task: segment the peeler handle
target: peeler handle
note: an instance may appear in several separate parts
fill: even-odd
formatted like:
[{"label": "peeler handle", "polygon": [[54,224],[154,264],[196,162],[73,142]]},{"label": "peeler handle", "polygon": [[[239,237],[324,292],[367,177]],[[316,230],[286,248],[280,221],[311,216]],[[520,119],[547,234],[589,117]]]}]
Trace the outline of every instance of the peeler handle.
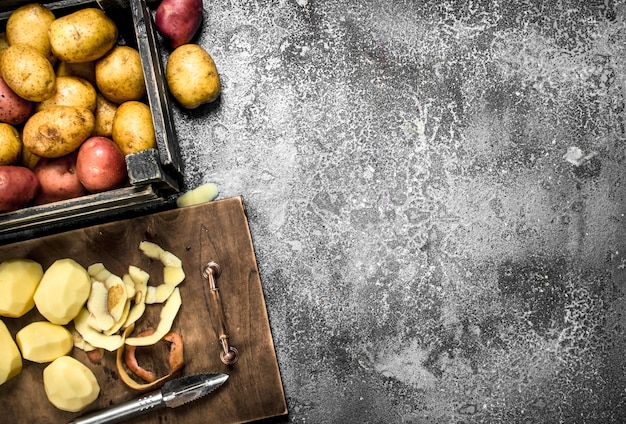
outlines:
[{"label": "peeler handle", "polygon": [[158,391],[128,402],[114,406],[77,418],[68,424],[94,424],[117,423],[142,415],[150,411],[163,408],[166,404],[160,391]]},{"label": "peeler handle", "polygon": [[222,272],[218,264],[214,262],[209,262],[204,267],[202,275],[207,280],[209,288],[209,295],[212,305],[215,325],[221,347],[220,358],[223,363],[227,365],[233,365],[238,359],[238,350],[229,343],[229,337],[226,326],[226,321],[219,290],[216,283],[216,280]]}]

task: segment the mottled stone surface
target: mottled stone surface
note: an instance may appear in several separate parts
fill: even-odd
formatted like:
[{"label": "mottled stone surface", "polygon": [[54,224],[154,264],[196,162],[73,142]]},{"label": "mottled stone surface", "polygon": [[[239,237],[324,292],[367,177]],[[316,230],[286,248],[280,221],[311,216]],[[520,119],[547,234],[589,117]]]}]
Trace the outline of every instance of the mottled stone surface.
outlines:
[{"label": "mottled stone surface", "polygon": [[626,192],[624,98],[626,91],[626,8],[621,1],[357,1],[340,0],[204,1],[206,17],[199,42],[213,55],[223,80],[223,94],[217,103],[191,111],[174,110],[185,166],[187,186],[217,182],[221,197],[244,195],[290,414],[279,423],[491,423],[626,422],[625,301],[626,254],[625,231]]}]

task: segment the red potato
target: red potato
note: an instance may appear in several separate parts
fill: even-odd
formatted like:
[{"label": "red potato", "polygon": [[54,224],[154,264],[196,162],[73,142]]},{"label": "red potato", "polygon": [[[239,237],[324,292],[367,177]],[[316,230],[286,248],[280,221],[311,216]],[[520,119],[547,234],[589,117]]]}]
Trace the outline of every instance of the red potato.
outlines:
[{"label": "red potato", "polygon": [[40,184],[39,194],[35,198],[35,204],[43,204],[78,197],[87,194],[87,191],[78,178],[76,171],[76,163],[78,150],[70,154],[56,158],[41,158],[35,167],[34,172],[38,179]]},{"label": "red potato", "polygon": [[16,125],[20,124],[26,121],[31,114],[33,109],[33,102],[26,100],[19,96],[9,87],[0,75],[0,122]]},{"label": "red potato", "polygon": [[40,185],[35,173],[28,168],[20,166],[7,165],[5,166],[0,166],[0,212],[9,212],[20,208],[24,206],[34,199],[38,192]]},{"label": "red potato", "polygon": [[201,25],[203,17],[203,4],[202,0],[163,0],[157,8],[155,15],[155,24],[158,30],[164,37],[168,39],[172,48],[189,43],[194,37]]},{"label": "red potato", "polygon": [[79,149],[77,157],[76,168],[77,175],[79,180],[86,189],[91,192],[100,192],[122,187],[128,178],[125,156],[115,142],[107,137],[96,136],[90,138],[83,143]]}]

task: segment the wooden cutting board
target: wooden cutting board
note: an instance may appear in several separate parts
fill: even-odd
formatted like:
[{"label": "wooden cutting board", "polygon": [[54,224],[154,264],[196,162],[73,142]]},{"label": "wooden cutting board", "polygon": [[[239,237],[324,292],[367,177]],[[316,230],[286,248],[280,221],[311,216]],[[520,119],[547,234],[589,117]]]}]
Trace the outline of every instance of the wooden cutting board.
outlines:
[{"label": "wooden cutting board", "polygon": [[[138,248],[140,241],[153,241],[182,259],[186,279],[180,286],[182,306],[172,328],[183,337],[185,364],[182,375],[206,372],[219,372],[229,374],[230,378],[221,388],[201,399],[175,409],[168,408],[134,419],[133,423],[242,423],[287,414],[287,409],[255,256],[242,196],[90,227],[7,245],[0,247],[0,261],[16,257],[35,259],[46,269],[54,260],[69,257],[86,267],[99,261],[113,273],[122,276],[132,264],[150,273],[151,286],[162,282],[162,264],[148,258]],[[46,365],[23,361],[23,371],[0,387],[0,409],[3,422],[20,423],[65,423],[79,415],[138,397],[143,394],[128,388],[118,377],[114,352],[106,352],[100,364],[92,364],[83,351],[74,348],[72,355],[93,370],[102,389],[99,398],[81,413],[70,413],[56,409],[47,399],[43,387],[42,372]],[[203,266],[210,261],[217,262],[222,272],[216,281],[222,301],[230,343],[239,351],[239,360],[228,367],[221,362],[217,330],[212,319],[213,303],[208,295],[207,281],[202,276]],[[163,341],[152,347],[138,348],[137,355],[140,364],[162,376],[167,372],[168,344]],[[43,319],[35,308],[21,318],[2,318],[13,335],[27,323]],[[157,325],[161,305],[148,305],[146,313],[137,324],[135,333]]]}]

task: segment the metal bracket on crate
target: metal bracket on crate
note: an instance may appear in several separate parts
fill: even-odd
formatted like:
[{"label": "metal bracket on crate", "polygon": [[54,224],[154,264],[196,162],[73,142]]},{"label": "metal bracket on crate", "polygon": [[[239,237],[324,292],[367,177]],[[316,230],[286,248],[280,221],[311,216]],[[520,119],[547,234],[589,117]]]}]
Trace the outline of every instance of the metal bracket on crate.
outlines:
[{"label": "metal bracket on crate", "polygon": [[[156,88],[147,92],[149,104],[151,108],[159,156],[164,166],[178,173],[182,178],[182,161],[176,137],[175,130],[171,114],[169,91],[166,84],[163,66],[160,55],[160,49],[151,12],[147,5],[146,0],[131,0],[130,5],[138,49],[143,63],[148,64],[143,68],[146,85]],[[170,146],[175,144],[177,148],[171,149]]]}]

